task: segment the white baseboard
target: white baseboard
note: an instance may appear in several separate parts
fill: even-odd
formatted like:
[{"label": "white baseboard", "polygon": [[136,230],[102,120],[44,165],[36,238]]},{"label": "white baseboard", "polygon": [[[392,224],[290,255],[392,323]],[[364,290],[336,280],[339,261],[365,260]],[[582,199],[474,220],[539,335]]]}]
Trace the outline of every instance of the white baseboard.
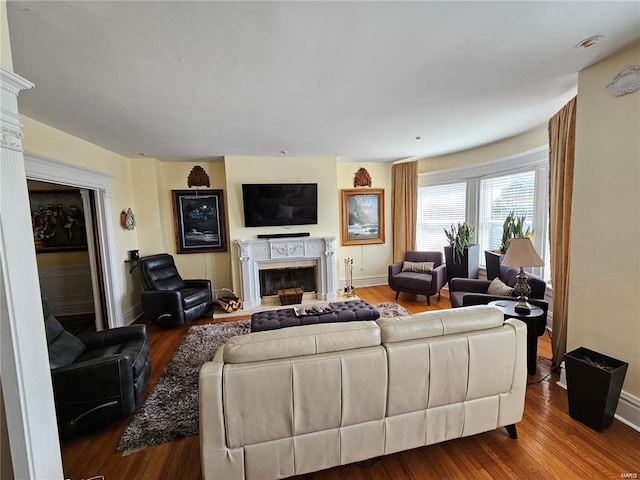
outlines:
[{"label": "white baseboard", "polygon": [[[637,397],[628,393],[623,390],[621,393],[614,417],[618,420],[627,425],[635,430],[640,432],[640,398]],[[557,385],[566,390],[566,374],[564,361],[561,363],[560,378]]]},{"label": "white baseboard", "polygon": [[[385,276],[381,276],[359,277],[353,279],[354,287],[363,287],[381,285],[388,285],[388,278],[385,274]],[[347,285],[346,279],[339,279],[338,286],[340,291],[344,290]]]},{"label": "white baseboard", "polygon": [[139,301],[138,303],[134,304],[132,308],[126,312],[123,313],[123,325],[129,325],[136,321],[139,317],[143,315],[143,311],[142,306]]}]

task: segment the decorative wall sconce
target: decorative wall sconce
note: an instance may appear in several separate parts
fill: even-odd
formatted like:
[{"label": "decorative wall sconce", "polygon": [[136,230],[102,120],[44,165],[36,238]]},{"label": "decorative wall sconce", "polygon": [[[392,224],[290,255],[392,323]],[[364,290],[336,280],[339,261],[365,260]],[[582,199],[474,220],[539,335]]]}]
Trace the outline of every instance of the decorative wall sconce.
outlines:
[{"label": "decorative wall sconce", "polygon": [[135,216],[130,208],[125,211],[124,209],[121,213],[120,218],[122,228],[129,230],[133,230],[135,227]]},{"label": "decorative wall sconce", "polygon": [[204,169],[200,166],[195,166],[191,171],[188,177],[188,184],[187,182],[189,188],[193,187],[202,186],[210,187],[210,181],[209,177]]},{"label": "decorative wall sconce", "polygon": [[354,177],[354,188],[359,187],[372,187],[372,182],[371,177],[365,168],[360,168],[356,173]]}]

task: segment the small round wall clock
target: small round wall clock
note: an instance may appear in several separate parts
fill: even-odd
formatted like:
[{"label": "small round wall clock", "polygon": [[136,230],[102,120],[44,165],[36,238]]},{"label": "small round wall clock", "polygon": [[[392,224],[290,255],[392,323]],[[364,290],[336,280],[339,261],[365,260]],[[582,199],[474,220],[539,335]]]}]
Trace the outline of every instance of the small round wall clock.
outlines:
[{"label": "small round wall clock", "polygon": [[133,230],[135,227],[135,216],[130,208],[125,212],[124,209],[121,214],[121,223],[122,227],[127,229],[128,230]]}]

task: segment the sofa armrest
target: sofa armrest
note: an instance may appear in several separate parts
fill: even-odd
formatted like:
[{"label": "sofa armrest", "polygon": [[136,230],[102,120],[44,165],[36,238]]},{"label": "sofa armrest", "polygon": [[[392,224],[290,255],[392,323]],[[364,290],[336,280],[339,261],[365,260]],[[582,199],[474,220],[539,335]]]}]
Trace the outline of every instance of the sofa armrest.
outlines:
[{"label": "sofa armrest", "polygon": [[100,426],[133,413],[136,405],[133,379],[132,360],[129,355],[123,354],[94,359],[51,370],[52,383],[59,429],[62,436]]},{"label": "sofa armrest", "polygon": [[432,284],[436,286],[436,291],[440,291],[447,282],[447,277],[446,264],[442,264],[432,270]]},{"label": "sofa armrest", "polygon": [[449,291],[453,292],[458,291],[474,293],[486,294],[489,286],[491,282],[487,280],[477,279],[457,278],[453,278],[449,283]]},{"label": "sofa armrest", "polygon": [[216,352],[212,361],[206,363],[201,367],[199,375],[199,433],[202,469],[204,479],[222,478],[232,480],[239,480],[244,479],[244,448],[228,449],[226,442],[226,431],[224,413],[223,380],[223,358],[224,346],[220,346]]},{"label": "sofa armrest", "polygon": [[105,347],[106,346],[124,343],[133,340],[138,340],[145,341],[147,338],[145,325],[132,325],[128,326],[122,327],[78,335],[78,337],[85,345],[88,350]]},{"label": "sofa armrest", "polygon": [[388,273],[389,279],[402,271],[402,268],[403,262],[398,262],[400,263],[396,263],[389,265],[388,269]]}]

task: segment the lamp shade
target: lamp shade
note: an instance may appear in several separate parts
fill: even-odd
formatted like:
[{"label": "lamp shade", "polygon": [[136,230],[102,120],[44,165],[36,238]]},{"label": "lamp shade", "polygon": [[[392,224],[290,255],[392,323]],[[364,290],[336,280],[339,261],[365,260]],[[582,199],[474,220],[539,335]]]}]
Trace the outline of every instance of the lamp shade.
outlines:
[{"label": "lamp shade", "polygon": [[524,267],[539,267],[544,265],[544,262],[536,252],[530,239],[526,237],[518,237],[510,240],[509,246],[501,265],[505,266]]}]

